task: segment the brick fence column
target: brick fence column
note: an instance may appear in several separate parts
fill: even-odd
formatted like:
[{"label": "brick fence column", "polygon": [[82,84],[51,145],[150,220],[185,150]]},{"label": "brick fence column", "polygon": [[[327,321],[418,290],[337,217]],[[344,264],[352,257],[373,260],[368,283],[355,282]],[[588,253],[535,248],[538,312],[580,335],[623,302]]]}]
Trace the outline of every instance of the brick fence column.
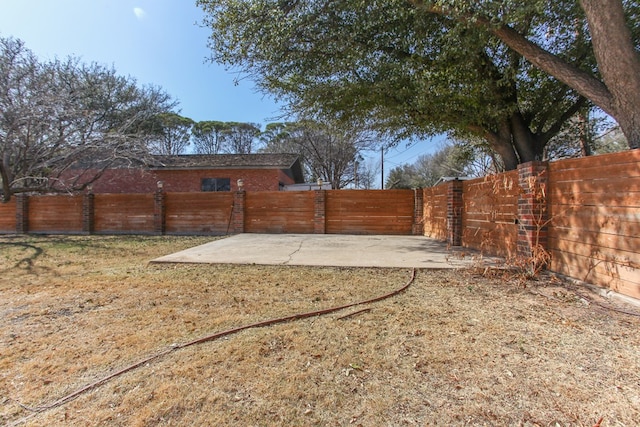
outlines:
[{"label": "brick fence column", "polygon": [[95,214],[95,195],[91,192],[91,188],[83,195],[82,210],[82,231],[86,233],[91,234],[95,231]]},{"label": "brick fence column", "polygon": [[154,232],[161,235],[165,233],[166,229],[166,194],[163,189],[163,185],[162,181],[158,181],[156,190],[154,196]]},{"label": "brick fence column", "polygon": [[547,225],[548,220],[547,201],[546,197],[548,177],[548,162],[533,161],[518,165],[520,193],[518,197],[518,207],[517,211],[518,219],[517,255],[528,258],[534,256],[537,249],[547,250],[548,246]]},{"label": "brick fence column", "polygon": [[315,190],[314,207],[314,234],[326,234],[326,190],[320,190]]},{"label": "brick fence column", "polygon": [[241,189],[235,192],[234,196],[232,212],[232,233],[244,233],[245,213],[245,207],[246,195],[245,191]]},{"label": "brick fence column", "polygon": [[463,197],[463,182],[457,179],[447,182],[447,243],[451,246],[462,246],[462,223]]},{"label": "brick fence column", "polygon": [[21,234],[27,234],[29,229],[28,225],[29,215],[28,209],[29,201],[28,202],[29,197],[25,194],[15,194],[16,202],[16,206],[15,210],[16,218],[16,233]]},{"label": "brick fence column", "polygon": [[420,188],[418,189],[414,189],[414,211],[413,216],[412,235],[420,235],[420,236],[424,234],[424,223],[423,219],[424,213],[424,189]]}]

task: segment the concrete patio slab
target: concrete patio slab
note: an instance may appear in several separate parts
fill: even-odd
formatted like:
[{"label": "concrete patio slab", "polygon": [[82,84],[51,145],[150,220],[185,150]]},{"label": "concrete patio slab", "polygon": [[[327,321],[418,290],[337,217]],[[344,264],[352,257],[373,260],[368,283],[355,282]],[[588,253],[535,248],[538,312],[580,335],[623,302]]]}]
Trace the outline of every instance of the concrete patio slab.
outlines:
[{"label": "concrete patio slab", "polygon": [[[282,234],[238,234],[152,260],[156,263],[197,263],[320,266],[368,267],[462,268],[472,266],[478,259],[479,253],[464,249],[448,250],[446,244],[435,240],[420,236],[347,235]],[[499,258],[483,259],[493,264],[500,263]]]}]

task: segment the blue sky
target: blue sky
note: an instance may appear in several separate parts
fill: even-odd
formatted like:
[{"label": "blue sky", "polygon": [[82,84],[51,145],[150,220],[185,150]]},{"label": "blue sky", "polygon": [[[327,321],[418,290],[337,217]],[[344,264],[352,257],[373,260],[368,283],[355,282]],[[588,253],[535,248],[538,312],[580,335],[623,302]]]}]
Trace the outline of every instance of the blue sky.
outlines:
[{"label": "blue sky", "polygon": [[[280,107],[272,98],[257,92],[249,79],[241,79],[236,86],[237,74],[207,60],[210,52],[207,47],[208,29],[200,26],[203,14],[192,0],[0,0],[0,35],[4,37],[12,36],[20,39],[42,60],[75,56],[87,63],[94,62],[114,67],[119,74],[132,76],[141,84],[151,84],[159,86],[180,102],[180,113],[196,121],[210,120],[250,122],[264,125],[278,118]],[[409,149],[403,144],[387,153],[385,160],[385,171],[404,163],[411,163],[420,155],[433,150],[434,145],[421,142]],[[379,153],[372,153],[372,159],[379,159]]]},{"label": "blue sky", "polygon": [[279,107],[270,99],[256,93],[251,82],[247,79],[234,86],[237,75],[207,61],[209,51],[206,45],[209,31],[197,24],[204,16],[192,0],[0,0],[0,35],[19,38],[42,59],[65,58],[70,55],[79,57],[85,62],[96,62],[114,67],[119,74],[133,76],[139,83],[158,85],[180,102],[181,114],[197,121],[207,120],[240,121],[264,123],[277,116]]}]

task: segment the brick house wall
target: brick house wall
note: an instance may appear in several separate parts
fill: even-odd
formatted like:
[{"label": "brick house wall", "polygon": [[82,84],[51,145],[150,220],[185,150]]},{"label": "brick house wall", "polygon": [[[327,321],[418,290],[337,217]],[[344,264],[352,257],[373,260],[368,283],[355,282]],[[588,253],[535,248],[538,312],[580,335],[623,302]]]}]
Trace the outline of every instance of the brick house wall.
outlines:
[{"label": "brick house wall", "polygon": [[[206,183],[207,191],[238,191],[238,180],[242,180],[244,191],[279,191],[285,186],[304,182],[303,169],[297,154],[278,154],[258,153],[253,154],[187,155],[165,156],[153,156],[148,166],[133,167],[122,165],[104,170],[99,178],[92,183],[90,191],[94,193],[154,193],[158,187],[158,182],[162,182],[164,192],[203,192],[203,179],[209,179]],[[76,187],[97,175],[96,169],[78,169],[70,169],[59,181],[61,189]]]},{"label": "brick house wall", "polygon": [[230,178],[231,191],[238,191],[237,180],[242,179],[245,191],[279,191],[281,185],[295,184],[294,180],[281,170],[271,169],[214,169],[192,170],[150,170],[146,171],[137,169],[112,169],[105,171],[101,177],[91,185],[93,193],[150,193],[156,190],[158,181],[162,181],[165,192],[201,192],[202,178]]}]

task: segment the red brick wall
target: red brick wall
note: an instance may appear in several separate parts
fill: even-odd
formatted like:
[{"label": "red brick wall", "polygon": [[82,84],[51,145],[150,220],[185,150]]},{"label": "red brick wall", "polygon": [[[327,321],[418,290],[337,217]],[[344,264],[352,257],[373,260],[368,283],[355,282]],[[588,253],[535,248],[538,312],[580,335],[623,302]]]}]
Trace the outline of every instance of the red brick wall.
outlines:
[{"label": "red brick wall", "polygon": [[168,170],[146,171],[131,169],[116,169],[107,171],[92,185],[93,193],[150,193],[156,190],[157,182],[162,180],[165,192],[201,192],[201,179],[206,178],[230,178],[231,191],[237,191],[237,180],[242,178],[245,191],[280,191],[280,183],[287,185],[294,184],[293,180],[280,170],[276,169],[231,169],[209,170]]},{"label": "red brick wall", "polygon": [[295,184],[296,182],[290,177],[281,170],[277,170],[278,174],[278,179],[282,184],[287,185]]},{"label": "red brick wall", "polygon": [[105,171],[98,180],[92,184],[92,189],[93,193],[152,193],[156,188],[156,183],[158,180],[154,173],[137,169],[111,169]]}]

